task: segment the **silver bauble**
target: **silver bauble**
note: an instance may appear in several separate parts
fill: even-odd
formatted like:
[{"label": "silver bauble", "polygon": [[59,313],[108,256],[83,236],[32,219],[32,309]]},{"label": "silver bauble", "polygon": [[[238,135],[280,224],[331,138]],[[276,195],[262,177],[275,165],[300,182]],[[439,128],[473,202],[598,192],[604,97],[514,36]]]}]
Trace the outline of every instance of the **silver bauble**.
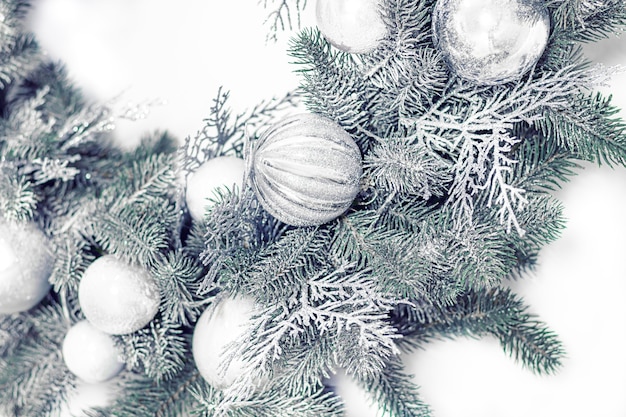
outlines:
[{"label": "silver bauble", "polygon": [[192,352],[196,366],[204,379],[216,388],[225,388],[231,385],[243,372],[244,364],[242,360],[236,357],[232,358],[225,367],[228,357],[227,347],[238,339],[246,331],[254,312],[255,305],[253,299],[246,297],[232,297],[228,296],[220,299],[206,309],[198,320],[195,326],[192,343]]},{"label": "silver bauble", "polygon": [[382,18],[381,11],[381,0],[318,0],[316,7],[317,26],[325,38],[334,46],[343,51],[351,53],[368,53],[377,48],[380,42],[387,34],[387,28]]},{"label": "silver bauble", "polygon": [[48,293],[50,289],[49,277],[52,271],[54,262],[48,238],[44,234],[34,223],[18,224],[10,224],[0,219],[0,314],[9,314],[26,311],[38,304]]},{"label": "silver bauble", "polygon": [[494,85],[518,79],[530,70],[538,61],[546,47],[550,29],[550,17],[544,0],[438,0],[433,11],[432,24],[434,43],[441,52],[452,73],[480,85]]},{"label": "silver bauble", "polygon": [[69,370],[80,379],[88,383],[100,383],[109,380],[118,374],[123,369],[124,365],[120,358],[120,352],[111,336],[99,330],[87,321],[83,320],[77,323],[70,328],[63,341],[62,350],[64,361]]},{"label": "silver bauble", "polygon": [[209,160],[204,163],[188,177],[185,196],[188,209],[193,220],[198,221],[203,219],[206,209],[212,205],[212,199],[217,198],[219,192],[233,192],[241,188],[244,177],[245,168],[245,164],[243,159],[232,156],[220,156]]},{"label": "silver bauble", "polygon": [[362,163],[360,150],[350,135],[333,120],[314,114],[300,114],[283,119],[267,130],[260,138],[252,155],[251,186],[263,207],[273,216],[284,223],[295,226],[320,225],[336,218],[342,214],[349,208],[360,189],[360,180],[362,173]]},{"label": "silver bauble", "polygon": [[112,255],[106,255],[97,259],[85,270],[79,285],[79,304],[87,320],[100,330],[109,334],[118,335],[131,333],[142,328],[152,320],[158,311],[160,300],[159,289],[153,277],[145,269],[130,265],[118,259]]}]

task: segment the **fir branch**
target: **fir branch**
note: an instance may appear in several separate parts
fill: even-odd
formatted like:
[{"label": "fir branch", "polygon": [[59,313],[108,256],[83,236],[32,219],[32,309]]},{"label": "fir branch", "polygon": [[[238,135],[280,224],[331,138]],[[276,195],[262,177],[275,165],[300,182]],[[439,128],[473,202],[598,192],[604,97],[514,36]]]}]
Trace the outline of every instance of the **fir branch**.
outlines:
[{"label": "fir branch", "polygon": [[510,247],[514,249],[516,258],[519,259],[515,268],[519,273],[525,268],[532,268],[540,249],[557,239],[565,228],[565,222],[563,214],[563,207],[561,203],[553,197],[548,194],[534,194],[529,197],[528,208],[518,216],[520,223],[526,232],[523,238],[514,234],[507,234],[506,239]]},{"label": "fir branch", "polygon": [[309,341],[305,344],[294,344],[284,347],[282,356],[275,361],[271,379],[272,385],[283,390],[290,396],[307,395],[314,393],[322,387],[322,378],[329,378],[333,368],[336,364],[335,358],[327,354],[335,349],[335,341],[327,337],[323,337],[315,328],[310,327],[305,330],[308,334],[301,339]]},{"label": "fir branch", "polygon": [[39,157],[43,157],[54,153],[52,135],[54,120],[46,118],[41,109],[44,105],[50,88],[45,87],[37,91],[36,95],[26,100],[10,112],[6,118],[0,121],[0,143],[4,157],[10,159],[32,160]]},{"label": "fir branch", "polygon": [[29,323],[27,337],[23,338],[18,349],[14,350],[10,356],[0,357],[0,410],[8,415],[31,416],[54,416],[58,414],[69,395],[75,388],[76,380],[66,367],[62,359],[60,346],[67,330],[68,325],[59,306],[43,304],[23,318]]},{"label": "fir branch", "polygon": [[291,295],[294,287],[300,285],[305,276],[317,272],[325,259],[325,253],[324,249],[328,242],[328,236],[324,231],[314,227],[295,229],[288,231],[278,240],[273,245],[269,245],[259,252],[256,262],[252,270],[248,272],[248,282],[243,285],[242,289],[247,293],[251,294],[262,303],[271,303],[277,300],[282,300]]},{"label": "fir branch", "polygon": [[35,171],[33,175],[33,178],[36,184],[40,185],[52,181],[59,180],[65,182],[73,180],[80,172],[77,168],[69,166],[68,165],[79,160],[81,156],[74,155],[64,160],[45,158],[37,158],[32,161]]},{"label": "fir branch", "polygon": [[412,314],[402,314],[402,310],[397,310],[392,320],[404,337],[399,342],[401,349],[417,349],[432,338],[466,336],[479,336],[492,335],[498,338],[505,351],[537,374],[552,373],[559,367],[563,356],[563,348],[561,343],[551,331],[533,315],[527,312],[527,306],[514,294],[508,289],[498,287],[488,290],[470,291],[457,299],[455,303],[440,310],[441,316],[430,322],[423,323],[409,320]]},{"label": "fir branch", "polygon": [[95,259],[94,255],[90,251],[90,246],[88,242],[73,234],[67,233],[68,234],[58,235],[53,239],[55,259],[53,269],[49,279],[54,288],[54,291],[58,293],[65,292],[77,292],[81,276],[87,268]]},{"label": "fir branch", "polygon": [[374,397],[374,401],[379,405],[379,415],[401,417],[429,417],[431,414],[429,407],[424,403],[417,391],[417,387],[412,382],[412,377],[404,374],[403,370],[404,366],[398,358],[392,358],[386,365],[382,373],[364,381],[359,381],[368,393],[372,393]]},{"label": "fir branch", "polygon": [[403,194],[415,195],[425,200],[429,200],[432,196],[439,197],[443,196],[451,179],[449,164],[437,155],[429,152],[426,147],[408,144],[390,137],[387,141],[380,143],[373,147],[365,157],[363,164],[368,176],[372,178],[379,189],[383,189]]},{"label": "fir branch", "polygon": [[194,411],[197,415],[204,417],[273,417],[277,416],[286,417],[316,417],[320,416],[337,417],[343,417],[343,406],[338,398],[331,393],[320,390],[310,394],[285,395],[279,386],[256,393],[252,398],[241,400],[235,400],[217,395],[210,387],[206,386],[194,389],[194,395],[200,404]]},{"label": "fir branch", "polygon": [[230,93],[220,87],[210,109],[210,116],[204,120],[205,124],[201,130],[196,133],[194,137],[186,137],[184,143],[179,149],[179,169],[186,175],[194,171],[203,163],[217,156],[230,155],[243,156],[245,143],[258,134],[259,129],[266,128],[270,120],[275,119],[283,113],[293,110],[301,99],[297,93],[289,92],[282,97],[261,102],[248,111],[234,115],[228,104]]},{"label": "fir branch", "polygon": [[294,29],[294,20],[292,16],[295,12],[295,27],[300,27],[301,22],[300,15],[306,6],[307,4],[307,0],[259,0],[259,1],[265,9],[271,8],[271,11],[265,21],[270,27],[270,31],[267,36],[267,40],[273,41],[277,41],[277,35],[279,31],[290,30]]},{"label": "fir branch", "polygon": [[14,314],[12,315],[0,315],[0,358],[5,358],[14,354],[16,350],[24,339],[28,337],[33,325],[24,314]]},{"label": "fir branch", "polygon": [[110,416],[125,417],[179,417],[188,413],[197,408],[198,402],[194,396],[195,391],[199,385],[206,385],[192,361],[186,361],[183,368],[174,379],[162,381],[158,384],[152,379],[143,375],[126,372],[119,377],[116,384],[118,393],[109,407],[92,410],[91,415],[95,417],[106,417]]},{"label": "fir branch", "polygon": [[24,20],[30,6],[30,1],[24,0],[5,0],[0,5],[0,14],[3,18],[0,22],[0,44],[3,51],[10,50],[12,47],[16,37],[23,32]]},{"label": "fir branch", "polygon": [[170,247],[171,239],[170,235],[172,220],[175,216],[171,205],[166,201],[157,199],[146,203],[125,206],[112,212],[103,211],[95,214],[86,232],[90,236],[99,244],[103,251],[115,254],[130,263],[151,266]]},{"label": "fir branch", "polygon": [[489,195],[487,205],[497,204],[501,207],[500,216],[509,231],[513,226],[519,234],[524,234],[516,218],[517,207],[523,208],[526,203],[522,190],[510,184],[505,178],[516,162],[508,156],[520,140],[509,134],[517,123],[532,123],[541,119],[546,108],[557,111],[568,107],[572,96],[578,95],[581,90],[595,84],[603,75],[589,72],[585,67],[569,66],[553,73],[544,74],[537,78],[529,77],[526,81],[511,88],[507,87],[498,88],[478,101],[476,88],[460,85],[450,93],[456,100],[444,97],[426,113],[417,117],[406,118],[403,122],[409,127],[416,130],[414,140],[425,144],[435,151],[445,152],[455,160],[454,181],[450,191],[450,203],[460,223],[471,221],[474,210],[474,196],[484,191]]},{"label": "fir branch", "polygon": [[[275,301],[265,307],[252,322],[249,332],[241,341],[235,353],[243,358],[247,371],[242,379],[229,388],[236,396],[245,396],[245,389],[253,384],[253,379],[267,372],[294,346],[308,346],[308,337],[312,336],[330,338],[334,349],[325,353],[350,373],[362,377],[380,372],[386,358],[398,353],[395,347],[395,333],[385,323],[387,315],[395,301],[380,295],[375,290],[375,285],[367,273],[349,271],[344,268],[333,271],[320,271],[307,279],[286,303]],[[306,329],[315,328],[313,334]]]},{"label": "fir branch", "polygon": [[332,50],[330,44],[326,41],[318,30],[305,29],[291,42],[289,53],[295,60],[295,64],[301,67],[299,71],[303,79],[300,88],[304,93],[306,106],[313,112],[321,114],[337,122],[352,135],[355,141],[364,148],[369,138],[363,133],[371,130],[366,128],[370,122],[367,107],[367,100],[363,93],[367,90],[357,65],[352,55]]},{"label": "fir branch", "polygon": [[539,134],[534,128],[524,124],[516,125],[514,132],[515,136],[525,138],[516,148],[512,157],[518,161],[512,168],[510,175],[510,180],[515,186],[525,190],[529,193],[542,193],[559,190],[562,184],[569,180],[581,166],[575,162],[576,157],[569,151],[561,146],[554,140],[547,140],[543,134]]},{"label": "fir branch", "polygon": [[552,17],[553,33],[552,38],[564,38],[572,42],[587,42],[596,41],[606,38],[610,35],[621,32],[626,24],[626,7],[621,0],[594,0],[590,1],[580,0],[551,0],[546,3]]},{"label": "fir branch", "polygon": [[397,129],[398,118],[409,115],[423,113],[432,101],[433,97],[440,93],[447,83],[448,74],[441,56],[434,48],[432,44],[431,18],[433,2],[412,0],[389,0],[382,3],[383,18],[388,28],[388,35],[380,43],[379,47],[371,53],[361,56],[364,76],[368,84],[367,101],[375,120],[371,120],[380,130]]},{"label": "fir branch", "polygon": [[267,213],[260,205],[249,188],[245,188],[241,193],[231,193],[223,200],[215,204],[206,218],[206,222],[199,227],[203,229],[197,231],[197,235],[204,234],[204,250],[200,255],[201,260],[208,270],[200,286],[199,294],[206,294],[214,289],[218,282],[225,287],[235,288],[243,282],[247,282],[247,272],[252,263],[256,258],[256,252],[265,245],[274,241],[284,231],[284,226]]},{"label": "fir branch", "polygon": [[0,53],[0,89],[4,89],[9,85],[20,79],[40,65],[42,60],[38,44],[32,35],[28,34],[19,34],[10,41],[10,50],[3,44],[1,48],[4,50]]},{"label": "fir branch", "polygon": [[599,93],[592,96],[580,96],[572,102],[571,107],[557,112],[547,108],[543,118],[533,122],[533,126],[537,129],[548,139],[567,149],[579,159],[595,162],[599,164],[604,163],[610,166],[626,165],[626,124],[618,115],[619,109],[611,104],[611,98],[603,98]]},{"label": "fir branch", "polygon": [[127,166],[118,169],[115,179],[103,193],[102,200],[110,204],[111,210],[120,210],[126,206],[148,204],[153,200],[166,198],[173,199],[175,192],[176,177],[173,168],[173,156],[168,154],[152,154],[143,159],[132,159]]},{"label": "fir branch", "polygon": [[69,115],[62,125],[57,126],[57,136],[59,143],[59,150],[62,152],[69,152],[74,151],[78,148],[83,147],[98,140],[102,140],[103,134],[112,131],[114,127],[113,119],[110,109],[105,106],[92,105],[79,109],[74,113]]},{"label": "fir branch", "polygon": [[31,219],[35,215],[39,199],[35,192],[34,185],[23,176],[18,176],[10,169],[4,169],[0,165],[0,211],[5,220],[12,222],[25,222]]},{"label": "fir branch", "polygon": [[153,268],[153,273],[161,290],[161,313],[165,321],[187,326],[195,322],[201,313],[201,309],[205,303],[196,296],[199,286],[199,281],[204,271],[202,267],[196,259],[180,251],[168,252],[165,258],[158,261]]},{"label": "fir branch", "polygon": [[148,377],[153,379],[159,384],[174,378],[183,370],[189,350],[189,340],[183,333],[182,329],[176,325],[165,321],[153,320],[148,327],[127,335],[120,336],[124,353],[124,357],[127,368],[134,371],[142,372]]}]

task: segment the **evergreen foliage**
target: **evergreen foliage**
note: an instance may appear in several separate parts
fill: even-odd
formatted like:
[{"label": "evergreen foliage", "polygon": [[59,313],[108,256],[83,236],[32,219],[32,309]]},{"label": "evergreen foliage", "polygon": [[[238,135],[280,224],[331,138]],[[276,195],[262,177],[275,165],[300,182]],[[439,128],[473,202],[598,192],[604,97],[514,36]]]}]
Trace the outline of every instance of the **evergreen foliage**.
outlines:
[{"label": "evergreen foliage", "polygon": [[[112,382],[117,395],[110,406],[88,412],[94,416],[174,417],[194,413],[200,416],[343,416],[343,404],[326,382],[335,372],[344,371],[368,392],[386,416],[427,416],[432,415],[398,357],[437,338],[494,336],[505,351],[533,373],[555,373],[565,352],[558,339],[505,284],[533,266],[540,249],[557,238],[564,225],[561,204],[550,194],[574,173],[580,160],[626,166],[626,130],[609,98],[593,92],[611,73],[592,66],[580,53],[579,43],[598,40],[622,29],[626,23],[626,6],[622,0],[548,0],[552,29],[548,48],[536,67],[519,81],[484,88],[469,84],[450,74],[433,44],[430,18],[434,0],[383,0],[382,12],[390,34],[371,55],[350,55],[333,49],[316,29],[303,29],[291,42],[290,53],[303,82],[298,92],[263,103],[245,113],[233,114],[228,106],[228,93],[220,89],[210,107],[204,127],[178,147],[167,133],[149,134],[135,150],[123,151],[112,145],[108,135],[117,118],[108,107],[88,103],[71,84],[60,65],[47,62],[34,39],[21,28],[27,2],[10,0],[0,3],[0,166],[0,212],[5,222],[38,224],[51,240],[55,259],[50,280],[54,287],[42,304],[27,312],[0,317],[0,411],[9,416],[55,416],[79,381],[64,366],[59,346],[72,323],[83,318],[76,292],[85,269],[97,258],[108,253],[148,270],[159,286],[162,302],[157,316],[143,330],[117,337],[127,369]],[[352,207],[342,216],[321,226],[297,228],[281,224],[263,209],[247,184],[239,193],[222,192],[201,221],[191,221],[185,206],[185,179],[205,161],[223,154],[249,158],[259,135],[280,116],[300,104],[341,124],[362,150],[364,165],[362,188]],[[244,359],[244,373],[227,389],[214,388],[201,378],[190,355],[193,326],[204,309],[222,295],[247,295],[258,305],[246,334],[227,348],[230,356]],[[263,1],[269,13],[270,36],[293,23],[307,1]]]}]

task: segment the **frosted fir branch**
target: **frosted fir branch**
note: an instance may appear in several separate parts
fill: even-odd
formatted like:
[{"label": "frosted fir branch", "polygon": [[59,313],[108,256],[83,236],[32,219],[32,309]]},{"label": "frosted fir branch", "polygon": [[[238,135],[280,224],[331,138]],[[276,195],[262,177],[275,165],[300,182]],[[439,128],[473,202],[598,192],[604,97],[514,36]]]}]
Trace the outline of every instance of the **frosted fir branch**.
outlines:
[{"label": "frosted fir branch", "polygon": [[[90,417],[178,417],[184,415],[206,415],[210,408],[203,408],[199,400],[202,395],[202,399],[212,398],[212,395],[219,395],[218,391],[212,388],[204,381],[192,360],[186,360],[183,368],[174,379],[162,381],[156,385],[154,380],[140,373],[124,372],[111,381],[116,394],[109,404],[105,407],[89,410],[85,410],[85,414]],[[192,410],[198,412],[193,414]]]},{"label": "frosted fir branch", "polygon": [[207,304],[207,300],[201,300],[197,295],[200,280],[204,270],[196,257],[188,256],[180,250],[170,252],[155,264],[153,272],[161,291],[161,304],[160,309],[165,320],[184,326],[191,326],[200,315],[203,307]]},{"label": "frosted fir branch", "polygon": [[115,181],[107,191],[107,197],[111,199],[111,209],[118,209],[135,204],[149,203],[157,199],[162,199],[171,197],[175,194],[176,178],[172,164],[173,160],[173,156],[168,154],[154,154],[140,160],[134,160],[129,164],[118,171],[116,177]]},{"label": "frosted fir branch", "polygon": [[152,321],[149,326],[128,335],[119,336],[122,342],[124,361],[128,369],[141,372],[158,383],[175,378],[184,368],[186,357],[189,351],[189,342],[183,333],[183,329],[172,323],[157,321]]},{"label": "frosted fir branch", "polygon": [[611,34],[622,33],[626,24],[626,5],[620,0],[550,0],[546,4],[549,9],[553,18],[554,33],[560,38],[562,37],[580,41],[595,41],[606,38]]},{"label": "frosted fir branch", "polygon": [[376,144],[364,158],[364,169],[370,170],[368,174],[381,188],[405,194],[419,195],[422,199],[427,200],[434,196],[442,196],[447,185],[451,181],[450,168],[447,162],[431,152],[427,147],[409,144],[401,140],[390,139]]},{"label": "frosted fir branch", "polygon": [[58,126],[57,136],[60,143],[59,150],[62,152],[69,152],[85,144],[96,140],[103,134],[111,131],[115,129],[114,118],[110,109],[105,106],[98,106],[94,105],[85,107],[65,120],[62,126]]},{"label": "frosted fir branch", "polygon": [[[290,350],[289,346],[306,346],[312,330],[316,338],[323,338],[336,341],[330,345],[338,344],[337,349],[359,351],[359,364],[352,363],[351,372],[362,375],[376,374],[382,368],[384,359],[399,353],[395,345],[396,332],[387,322],[388,313],[396,301],[386,298],[375,291],[375,284],[371,282],[366,271],[349,272],[341,268],[335,271],[322,270],[307,280],[289,301],[279,302],[266,308],[258,314],[251,324],[250,331],[235,347],[233,355],[244,358],[247,370],[241,380],[235,382],[229,393],[235,397],[245,397],[249,388],[259,374],[266,374],[279,362],[285,360],[284,355]],[[323,355],[329,356],[325,362],[336,362],[335,353],[324,351]]]},{"label": "frosted fir branch", "polygon": [[413,377],[404,373],[404,366],[399,358],[392,358],[386,365],[381,374],[359,382],[368,392],[372,394],[381,413],[380,415],[387,415],[407,417],[430,417],[431,413],[429,408],[424,402],[418,392],[418,388],[412,381]]},{"label": "frosted fir branch", "polygon": [[33,177],[36,185],[40,185],[50,181],[59,180],[63,182],[67,182],[72,180],[80,173],[79,169],[69,166],[70,163],[74,163],[80,160],[80,155],[72,155],[63,160],[47,158],[37,158],[32,161],[36,168]]},{"label": "frosted fir branch", "polygon": [[197,411],[203,410],[203,415],[214,417],[274,417],[278,416],[285,417],[343,417],[345,413],[343,403],[336,395],[323,389],[319,389],[311,393],[295,393],[287,396],[280,386],[274,386],[261,392],[255,393],[251,398],[239,399],[216,395],[207,390],[207,394],[201,393],[195,394],[201,404]]},{"label": "frosted fir branch", "polygon": [[39,199],[34,190],[32,183],[22,176],[16,176],[14,172],[10,169],[2,169],[0,164],[0,211],[5,219],[12,222],[24,222],[30,220],[35,214]]},{"label": "frosted fir branch", "polygon": [[42,61],[42,57],[37,43],[32,35],[21,34],[8,41],[9,47],[2,42],[1,48],[6,50],[0,53],[0,88],[5,88],[34,70]]},{"label": "frosted fir branch", "polygon": [[185,176],[194,171],[202,164],[210,159],[224,155],[232,155],[243,156],[245,142],[254,137],[259,135],[259,130],[266,128],[271,119],[295,109],[301,99],[296,92],[289,92],[281,97],[261,102],[248,111],[234,114],[228,104],[230,93],[221,87],[217,90],[217,96],[213,99],[208,118],[204,120],[205,124],[195,135],[186,137],[184,143],[179,149],[178,168]]},{"label": "frosted fir branch", "polygon": [[21,317],[30,326],[22,328],[29,332],[19,336],[22,340],[18,348],[0,360],[0,414],[11,416],[15,415],[34,416],[51,416],[58,415],[69,395],[75,388],[77,381],[67,368],[62,358],[61,343],[67,331],[68,324],[64,318],[62,310],[58,304],[42,304]]},{"label": "frosted fir branch", "polygon": [[603,71],[593,71],[577,66],[569,66],[552,73],[547,73],[536,79],[529,77],[524,82],[509,89],[504,87],[494,89],[492,93],[487,87],[476,90],[475,86],[459,84],[451,89],[441,100],[421,116],[402,119],[402,123],[416,131],[413,138],[434,150],[447,153],[455,159],[454,180],[451,188],[449,201],[461,223],[472,222],[475,198],[482,191],[486,190],[489,196],[487,205],[500,204],[500,218],[509,231],[514,227],[519,234],[524,234],[516,218],[516,212],[525,207],[524,191],[509,184],[507,174],[516,162],[510,155],[512,149],[520,141],[510,134],[516,124],[524,122],[531,124],[543,118],[543,111],[548,108],[557,111],[570,107],[570,99],[581,91],[605,81],[609,75]]},{"label": "frosted fir branch", "polygon": [[40,142],[41,136],[48,135],[52,132],[55,121],[52,119],[46,120],[41,110],[46,102],[46,97],[50,90],[47,86],[38,90],[36,95],[26,100],[18,107],[12,110],[4,122],[0,127],[0,144],[4,145],[2,150],[4,155],[12,159],[28,159],[35,158],[39,156],[45,156],[47,149],[40,149],[46,146]]},{"label": "frosted fir branch", "polygon": [[[269,9],[271,10],[264,23],[269,25],[270,30],[266,37],[266,41],[277,41],[279,31],[290,30],[301,27],[301,13],[307,5],[307,0],[260,0],[259,2],[264,9]],[[291,16],[295,14],[295,19]]]}]

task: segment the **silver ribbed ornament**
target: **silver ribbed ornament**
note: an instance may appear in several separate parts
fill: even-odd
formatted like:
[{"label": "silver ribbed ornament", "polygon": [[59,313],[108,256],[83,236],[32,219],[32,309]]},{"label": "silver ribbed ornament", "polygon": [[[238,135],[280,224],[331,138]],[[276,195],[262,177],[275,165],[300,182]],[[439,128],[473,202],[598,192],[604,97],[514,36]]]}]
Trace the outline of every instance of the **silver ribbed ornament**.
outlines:
[{"label": "silver ribbed ornament", "polygon": [[252,188],[263,207],[273,216],[284,223],[295,226],[305,226],[318,225],[331,221],[341,215],[350,207],[359,191],[362,172],[362,160],[360,150],[350,135],[334,121],[316,114],[300,114],[283,119],[268,129],[259,139],[251,156],[251,167],[250,178]]}]

